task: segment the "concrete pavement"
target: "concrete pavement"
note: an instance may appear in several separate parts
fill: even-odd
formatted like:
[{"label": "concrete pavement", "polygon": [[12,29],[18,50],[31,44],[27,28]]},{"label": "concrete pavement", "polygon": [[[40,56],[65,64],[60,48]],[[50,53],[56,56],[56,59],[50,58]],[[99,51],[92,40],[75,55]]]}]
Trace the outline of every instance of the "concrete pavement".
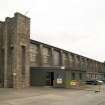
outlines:
[{"label": "concrete pavement", "polygon": [[[34,87],[26,89],[21,90],[7,89],[2,89],[1,87],[0,92],[0,105],[105,105],[105,86],[103,85],[99,86],[87,86],[89,87],[83,90],[67,89],[54,88],[46,87]],[[97,89],[97,92],[94,92],[96,91]],[[100,92],[98,92],[99,91],[100,89]]]}]

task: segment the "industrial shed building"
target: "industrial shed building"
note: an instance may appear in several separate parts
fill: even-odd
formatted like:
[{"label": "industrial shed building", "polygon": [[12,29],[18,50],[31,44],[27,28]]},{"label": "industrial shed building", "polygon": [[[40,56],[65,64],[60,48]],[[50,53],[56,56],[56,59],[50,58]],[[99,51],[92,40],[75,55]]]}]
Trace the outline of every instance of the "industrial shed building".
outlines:
[{"label": "industrial shed building", "polygon": [[11,18],[7,17],[4,22],[0,22],[0,85],[1,87],[22,88],[32,86],[47,86],[45,85],[56,87],[61,87],[70,88],[71,86],[71,82],[74,81],[79,85],[85,81],[85,80],[94,79],[101,79],[101,80],[105,79],[105,64],[102,62],[97,61],[77,54],[68,51],[52,46],[36,41],[32,40],[30,40],[30,18],[27,17],[19,13],[15,13],[14,17]]}]

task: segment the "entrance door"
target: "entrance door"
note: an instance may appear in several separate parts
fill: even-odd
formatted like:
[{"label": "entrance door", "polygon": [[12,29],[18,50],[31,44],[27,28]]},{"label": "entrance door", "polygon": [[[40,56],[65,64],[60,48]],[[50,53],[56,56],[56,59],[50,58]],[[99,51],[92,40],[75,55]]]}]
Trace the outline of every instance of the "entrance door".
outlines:
[{"label": "entrance door", "polygon": [[46,85],[51,86],[53,86],[54,76],[54,72],[47,72],[46,79]]}]

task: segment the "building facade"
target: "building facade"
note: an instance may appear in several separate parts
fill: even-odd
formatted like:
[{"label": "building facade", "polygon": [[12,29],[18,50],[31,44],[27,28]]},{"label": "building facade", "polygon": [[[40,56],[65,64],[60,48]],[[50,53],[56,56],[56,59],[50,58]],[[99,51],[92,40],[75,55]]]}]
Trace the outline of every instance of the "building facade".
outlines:
[{"label": "building facade", "polygon": [[7,17],[4,22],[0,22],[0,85],[1,87],[22,88],[32,86],[43,86],[48,85],[56,87],[64,87],[69,88],[70,86],[70,81],[74,81],[73,80],[81,82],[91,79],[98,79],[102,80],[105,79],[105,67],[104,63],[85,57],[65,50],[36,41],[32,40],[30,40],[30,18],[27,17],[19,13],[15,13],[14,17],[11,18]]}]

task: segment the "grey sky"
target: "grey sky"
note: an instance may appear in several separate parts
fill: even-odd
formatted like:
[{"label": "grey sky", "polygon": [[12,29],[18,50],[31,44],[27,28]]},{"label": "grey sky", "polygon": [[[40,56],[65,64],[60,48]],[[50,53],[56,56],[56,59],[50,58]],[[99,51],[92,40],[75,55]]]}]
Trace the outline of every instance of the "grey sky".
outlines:
[{"label": "grey sky", "polygon": [[101,61],[105,61],[105,0],[0,0],[0,20],[5,20],[3,19],[7,16],[13,16],[14,12],[18,11],[24,14],[28,11],[29,11],[27,15],[31,18],[31,38],[48,44],[62,48],[88,57]]}]

